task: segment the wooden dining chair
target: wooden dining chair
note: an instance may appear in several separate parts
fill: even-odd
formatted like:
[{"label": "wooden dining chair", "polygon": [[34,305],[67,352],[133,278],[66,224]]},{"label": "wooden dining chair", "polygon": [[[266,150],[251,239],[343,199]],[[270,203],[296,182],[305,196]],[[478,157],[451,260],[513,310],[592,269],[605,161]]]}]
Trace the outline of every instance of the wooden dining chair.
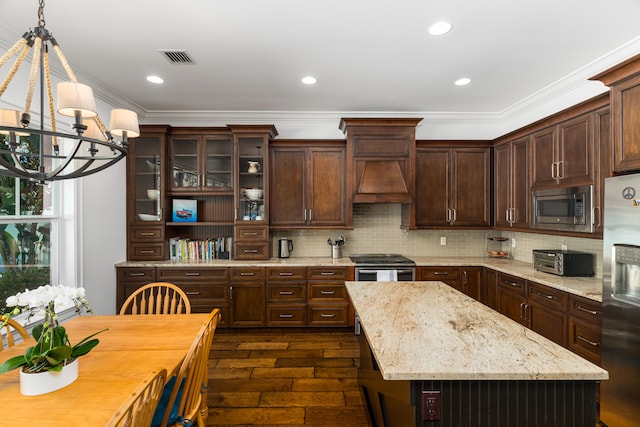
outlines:
[{"label": "wooden dining chair", "polygon": [[[193,425],[205,427],[208,415],[207,398],[207,382],[208,374],[207,363],[215,330],[221,316],[219,309],[214,309],[203,325],[184,359],[176,377],[173,389],[169,398],[161,426],[183,426],[183,420],[189,420]],[[178,420],[170,420],[171,411],[176,401],[178,401],[177,410],[173,412],[178,415]],[[177,399],[180,392],[181,397]]]},{"label": "wooden dining chair", "polygon": [[139,288],[130,295],[124,302],[120,311],[120,315],[127,314],[131,314],[135,315],[142,314],[189,314],[191,310],[189,299],[185,292],[176,285],[168,282],[153,282],[145,285]]},{"label": "wooden dining chair", "polygon": [[[14,333],[15,331],[19,334],[23,341],[29,339],[29,335],[25,328],[13,319],[8,319],[7,323],[0,331],[0,338],[2,342],[0,346],[0,352],[5,348],[5,340],[7,348],[16,345]],[[0,317],[0,326],[4,323],[7,317]]]},{"label": "wooden dining chair", "polygon": [[163,391],[167,376],[166,368],[159,370],[155,370],[146,377],[143,381],[122,404],[106,425],[108,427],[136,427],[149,426]]}]

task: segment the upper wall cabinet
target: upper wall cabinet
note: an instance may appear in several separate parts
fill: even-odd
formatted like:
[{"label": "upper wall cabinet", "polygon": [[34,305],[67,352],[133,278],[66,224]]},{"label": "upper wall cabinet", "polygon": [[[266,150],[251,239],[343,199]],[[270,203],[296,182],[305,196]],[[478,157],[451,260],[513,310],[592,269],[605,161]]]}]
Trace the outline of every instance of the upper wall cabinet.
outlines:
[{"label": "upper wall cabinet", "polygon": [[531,137],[532,161],[532,188],[542,188],[560,185],[567,186],[592,184],[594,179],[594,157],[593,114],[585,114],[552,127],[546,128],[534,133]]},{"label": "upper wall cabinet", "polygon": [[[479,141],[475,147],[465,146],[437,146],[439,142],[429,142],[428,146],[418,145],[416,157],[416,224],[417,228],[464,227],[487,227],[491,225],[491,148]],[[442,144],[451,144],[450,140]]]},{"label": "upper wall cabinet", "polygon": [[339,228],[346,227],[348,214],[346,199],[346,148],[343,141],[316,141],[312,144],[292,141],[285,143],[276,143],[270,147],[270,228]]},{"label": "upper wall cabinet", "polygon": [[610,102],[613,130],[612,171],[622,173],[640,171],[640,54],[592,78],[592,80],[599,80],[611,88],[610,93]]},{"label": "upper wall cabinet", "polygon": [[529,137],[527,136],[496,146],[494,150],[494,165],[495,175],[494,188],[495,224],[496,228],[506,228],[529,229],[530,219],[529,150]]}]

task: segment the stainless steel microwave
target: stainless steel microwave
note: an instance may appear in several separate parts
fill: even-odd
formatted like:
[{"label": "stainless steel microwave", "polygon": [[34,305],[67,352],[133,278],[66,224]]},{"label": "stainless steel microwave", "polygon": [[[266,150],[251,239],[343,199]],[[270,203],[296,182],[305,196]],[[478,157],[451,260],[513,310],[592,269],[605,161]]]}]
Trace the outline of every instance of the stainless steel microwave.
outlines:
[{"label": "stainless steel microwave", "polygon": [[592,206],[593,194],[593,186],[560,187],[551,189],[537,190],[532,191],[532,228],[558,231],[586,232],[591,234],[594,230]]}]

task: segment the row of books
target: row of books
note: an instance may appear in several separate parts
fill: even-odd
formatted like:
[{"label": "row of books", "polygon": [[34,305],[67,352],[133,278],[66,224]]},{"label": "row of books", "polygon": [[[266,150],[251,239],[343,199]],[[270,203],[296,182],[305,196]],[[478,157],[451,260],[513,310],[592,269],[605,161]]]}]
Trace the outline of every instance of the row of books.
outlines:
[{"label": "row of books", "polygon": [[170,260],[202,260],[225,259],[230,259],[230,255],[232,251],[233,237],[227,236],[215,239],[199,240],[194,240],[186,238],[181,238],[177,237],[169,239]]}]

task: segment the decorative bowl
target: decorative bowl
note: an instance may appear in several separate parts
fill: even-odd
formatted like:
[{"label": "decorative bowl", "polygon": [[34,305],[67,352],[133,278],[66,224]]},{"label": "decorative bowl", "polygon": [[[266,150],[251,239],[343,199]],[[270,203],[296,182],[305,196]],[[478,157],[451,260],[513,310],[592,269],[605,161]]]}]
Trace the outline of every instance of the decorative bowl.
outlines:
[{"label": "decorative bowl", "polygon": [[159,190],[154,189],[151,189],[147,190],[147,197],[152,200],[158,200],[159,198]]},{"label": "decorative bowl", "polygon": [[157,215],[145,214],[138,214],[138,217],[143,221],[159,221],[160,219],[161,218]]},{"label": "decorative bowl", "polygon": [[251,188],[253,189],[246,189],[245,191],[246,197],[250,200],[258,200],[262,199],[263,195],[263,190],[261,189]]}]

